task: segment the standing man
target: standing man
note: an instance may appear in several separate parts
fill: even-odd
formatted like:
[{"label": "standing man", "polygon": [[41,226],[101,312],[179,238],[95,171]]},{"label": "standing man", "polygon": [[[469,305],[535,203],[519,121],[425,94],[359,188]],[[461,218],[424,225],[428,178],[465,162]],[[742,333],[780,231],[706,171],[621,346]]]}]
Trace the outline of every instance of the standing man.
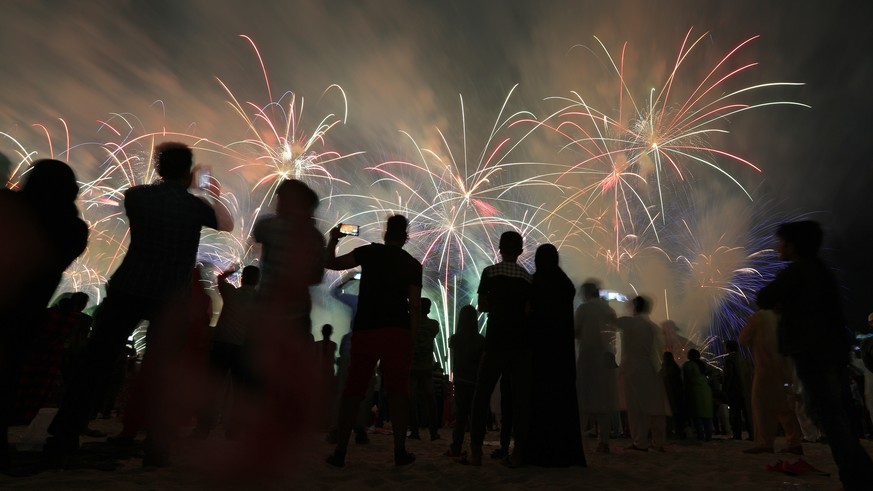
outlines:
[{"label": "standing man", "polygon": [[616,370],[607,363],[607,354],[611,352],[603,338],[606,332],[615,332],[616,313],[600,295],[600,289],[596,280],[587,280],[581,287],[584,303],[577,308],[575,314],[575,337],[578,343],[578,354],[576,366],[576,382],[581,430],[586,428],[590,418],[594,418],[597,424],[599,433],[599,441],[596,451],[600,453],[609,453],[610,417],[618,410]]},{"label": "standing man", "polygon": [[[647,452],[650,446],[657,451],[664,452],[666,426],[665,389],[659,373],[662,354],[664,350],[664,342],[661,329],[649,319],[651,308],[650,303],[645,297],[637,296],[632,300],[633,316],[618,318],[617,325],[622,337],[622,352],[620,370],[623,376],[625,397],[632,442],[628,449]],[[651,446],[647,441],[651,429]]]},{"label": "standing man", "polygon": [[478,290],[478,311],[488,313],[484,350],[479,367],[471,420],[471,455],[468,464],[481,467],[486,418],[492,392],[501,374],[510,375],[514,421],[515,448],[509,459],[510,467],[522,466],[524,445],[528,429],[529,399],[531,380],[531,353],[526,339],[527,317],[532,289],[532,275],[516,261],[523,251],[523,237],[515,231],[507,231],[500,236],[499,251],[503,261],[483,269]]},{"label": "standing man", "polygon": [[852,429],[850,419],[851,397],[848,381],[848,355],[851,338],[845,325],[842,313],[838,285],[829,268],[818,256],[823,239],[823,233],[818,223],[813,221],[800,221],[781,224],[776,233],[778,241],[777,249],[782,259],[791,263],[777,274],[776,278],[759,292],[757,304],[764,309],[774,309],[780,316],[778,324],[778,340],[780,353],[793,359],[798,377],[806,393],[810,411],[816,414],[827,437],[842,485],[848,491],[868,489],[873,479],[873,462],[860,443],[857,435]]},{"label": "standing man", "polygon": [[[134,186],[125,192],[124,205],[130,228],[130,243],[126,256],[107,284],[107,296],[97,313],[91,336],[85,346],[81,364],[49,429],[51,436],[46,443],[46,452],[55,455],[68,454],[78,449],[78,435],[85,429],[91,413],[104,395],[111,368],[123,350],[129,336],[142,320],[150,321],[147,343],[149,347],[144,363],[151,362],[157,373],[161,373],[163,364],[172,358],[185,335],[189,323],[192,276],[202,227],[207,227],[223,231],[232,231],[233,223],[225,208],[217,204],[220,189],[214,180],[203,189],[210,197],[203,199],[191,194],[193,151],[183,143],[167,142],[156,146],[154,154],[156,170],[162,180],[153,184]],[[143,462],[144,466],[163,466],[168,464],[168,432],[166,426],[169,417],[161,407],[147,413],[153,416]],[[149,393],[146,397],[150,404],[158,404],[163,397],[158,391],[166,391],[165,379],[172,374],[165,373],[149,382]]]},{"label": "standing man", "polygon": [[421,321],[416,332],[411,375],[410,439],[420,440],[420,428],[419,409],[423,410],[429,430],[431,442],[439,439],[438,429],[439,423],[435,388],[433,352],[434,340],[440,329],[439,323],[435,320],[428,317],[431,307],[431,301],[426,298],[421,298]]},{"label": "standing man", "polygon": [[[247,381],[248,369],[246,365],[245,347],[248,340],[248,329],[257,292],[256,288],[260,278],[260,270],[257,266],[249,265],[242,269],[240,288],[236,287],[226,279],[237,271],[236,267],[232,266],[217,276],[216,285],[223,302],[221,314],[212,335],[209,359],[212,371],[213,383],[209,406],[197,417],[197,423],[192,435],[196,438],[206,438],[211,430],[215,427],[218,413],[220,388],[229,371],[232,382],[233,400],[237,400]],[[227,438],[238,438],[240,433],[238,410],[232,401],[223,412]]]},{"label": "standing man", "polygon": [[725,342],[725,346],[728,352],[724,359],[723,372],[724,379],[723,388],[729,408],[729,418],[734,440],[742,440],[742,433],[744,426],[747,430],[749,439],[754,441],[754,423],[752,414],[751,385],[751,368],[748,363],[739,352],[739,345],[736,340],[730,339]]},{"label": "standing man", "polygon": [[328,464],[339,467],[344,466],[348,443],[355,416],[378,361],[384,372],[384,386],[387,393],[393,422],[394,454],[395,465],[401,466],[414,462],[415,455],[407,452],[405,446],[409,407],[410,370],[412,362],[413,344],[420,319],[420,301],[423,269],[421,264],[402,248],[408,238],[406,217],[394,214],[387,221],[383,244],[374,243],[356,248],[351,252],[336,258],[336,249],[339,240],[343,235],[338,226],[331,230],[326,250],[326,268],[334,270],[344,270],[361,266],[361,280],[358,307],[354,320],[349,372],[343,391],[338,427],[338,438],[335,450],[326,460]]}]

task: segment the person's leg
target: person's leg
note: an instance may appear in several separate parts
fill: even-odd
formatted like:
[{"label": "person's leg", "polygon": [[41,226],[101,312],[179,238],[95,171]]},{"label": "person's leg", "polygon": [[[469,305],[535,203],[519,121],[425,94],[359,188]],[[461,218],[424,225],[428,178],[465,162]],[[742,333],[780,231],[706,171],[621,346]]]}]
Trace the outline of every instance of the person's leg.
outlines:
[{"label": "person's leg", "polygon": [[742,416],[744,403],[740,399],[736,399],[729,402],[729,420],[733,435],[732,434],[734,440],[742,440],[743,421]]},{"label": "person's leg", "polygon": [[611,415],[608,413],[599,413],[594,415],[598,428],[598,440],[601,448],[608,448],[611,429]]},{"label": "person's leg", "polygon": [[462,449],[465,431],[470,419],[470,414],[473,401],[473,394],[476,387],[472,384],[461,382],[454,383],[455,393],[456,415],[452,439],[451,449],[453,454],[459,454]]},{"label": "person's leg", "polygon": [[[790,449],[797,449],[802,447],[802,438],[797,417],[793,410],[789,409],[778,413],[777,417],[785,433],[786,443],[786,447]],[[758,437],[758,433],[763,429],[756,425],[756,441]]]},{"label": "person's leg", "polygon": [[522,464],[530,423],[531,390],[532,364],[531,353],[527,351],[513,353],[510,365],[512,392],[513,424],[513,434],[515,441],[515,446],[511,458],[511,464],[516,467]]},{"label": "person's leg", "polygon": [[404,465],[412,463],[415,459],[414,455],[407,452],[405,447],[409,410],[409,393],[412,358],[412,344],[409,331],[402,329],[379,329],[379,334],[383,343],[380,357],[384,370],[384,386],[389,398],[389,406],[391,411],[394,442],[394,453],[395,465]]},{"label": "person's leg", "polygon": [[[209,352],[209,361],[210,373],[206,380],[207,384],[205,402],[202,408],[198,412],[196,425],[192,433],[192,438],[206,438],[215,427],[217,422],[220,399],[221,388],[232,365],[230,358],[229,345],[222,342],[213,342]],[[228,413],[225,409],[225,422]]]},{"label": "person's leg", "polygon": [[656,450],[663,451],[666,441],[666,416],[661,415],[650,416],[651,423],[652,445]]},{"label": "person's leg", "polygon": [[79,435],[87,426],[91,413],[105,393],[110,367],[122,352],[128,338],[143,317],[142,299],[117,294],[113,292],[108,295],[97,312],[93,329],[82,354],[61,400],[58,411],[48,429],[48,433],[53,436],[47,441],[46,451],[51,452],[58,451],[62,453],[77,447]]},{"label": "person's leg", "polygon": [[[409,438],[414,439],[420,439],[420,430],[419,411],[423,397],[423,388],[422,384],[427,382],[422,380],[422,371],[414,368],[411,373],[411,381],[409,411],[409,425],[410,431]],[[426,371],[423,375],[430,376],[430,371]]]},{"label": "person's leg", "polygon": [[851,396],[848,385],[848,372],[846,367],[831,363],[818,363],[799,360],[796,364],[798,376],[802,382],[810,405],[810,411],[817,415],[821,422],[822,428],[827,436],[832,455],[839,470],[839,476],[844,488],[848,491],[867,489],[873,480],[873,461],[861,445],[857,435],[852,430],[847,410],[851,403]]},{"label": "person's leg", "polygon": [[477,379],[473,397],[471,421],[471,464],[476,465],[481,465],[482,451],[482,445],[484,441],[486,416],[491,395],[502,371],[504,358],[501,353],[491,352],[484,352],[479,365]]},{"label": "person's leg", "polygon": [[338,421],[336,446],[333,454],[329,456],[327,462],[336,466],[343,466],[355,418],[368,385],[376,366],[378,359],[374,352],[374,345],[379,342],[370,332],[362,331],[355,333],[351,351],[349,371],[340,405]]},{"label": "person's leg", "polygon": [[515,420],[514,416],[512,384],[512,372],[503,369],[500,378],[500,433],[499,437],[502,456],[507,456],[509,452]]},{"label": "person's leg", "polygon": [[426,380],[422,381],[421,390],[423,405],[428,424],[429,433],[431,440],[439,439],[438,430],[440,426],[440,413],[437,407],[437,402],[434,390],[434,379],[432,370],[427,372]]}]

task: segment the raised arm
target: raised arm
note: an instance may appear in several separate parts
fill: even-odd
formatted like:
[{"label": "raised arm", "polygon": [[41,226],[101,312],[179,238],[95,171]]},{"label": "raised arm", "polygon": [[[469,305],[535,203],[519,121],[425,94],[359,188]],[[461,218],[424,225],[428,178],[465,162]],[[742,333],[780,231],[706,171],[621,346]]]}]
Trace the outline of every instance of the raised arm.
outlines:
[{"label": "raised arm", "polygon": [[334,227],[330,232],[330,236],[325,251],[325,268],[332,270],[344,270],[351,269],[359,265],[353,253],[348,253],[338,257],[336,255],[336,250],[340,238],[345,235],[340,232],[339,227]]}]

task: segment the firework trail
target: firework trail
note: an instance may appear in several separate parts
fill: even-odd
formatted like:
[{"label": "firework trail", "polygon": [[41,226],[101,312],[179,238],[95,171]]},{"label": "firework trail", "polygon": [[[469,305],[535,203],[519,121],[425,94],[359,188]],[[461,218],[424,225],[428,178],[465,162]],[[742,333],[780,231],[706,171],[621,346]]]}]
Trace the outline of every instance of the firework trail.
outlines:
[{"label": "firework trail", "polygon": [[715,136],[727,134],[731,117],[750,110],[779,105],[809,107],[805,104],[789,101],[750,102],[744,99],[769,88],[803,85],[798,83],[774,82],[733,89],[739,78],[758,64],[753,62],[734,66],[736,56],[758,37],[751,37],[730,50],[700,81],[686,89],[679,77],[684,63],[707,34],[694,39],[688,30],[670,74],[660,89],[650,89],[642,104],[637,102],[629,80],[625,78],[626,42],[617,63],[603,43],[595,37],[617,77],[617,113],[612,115],[592,107],[580,93],[573,91],[573,97],[552,97],[564,105],[541,123],[566,139],[564,150],[571,150],[582,157],[555,177],[555,183],[568,182],[572,176],[581,183],[575,185],[576,190],[557,209],[568,207],[580,209],[580,223],[594,219],[611,232],[609,242],[598,242],[597,246],[615,269],[620,269],[624,258],[626,237],[637,235],[648,228],[659,243],[659,229],[667,223],[667,201],[681,197],[684,187],[691,183],[695,166],[712,171],[733,183],[751,200],[750,195],[736,176],[728,171],[729,165],[762,172],[755,164],[717,144]]}]

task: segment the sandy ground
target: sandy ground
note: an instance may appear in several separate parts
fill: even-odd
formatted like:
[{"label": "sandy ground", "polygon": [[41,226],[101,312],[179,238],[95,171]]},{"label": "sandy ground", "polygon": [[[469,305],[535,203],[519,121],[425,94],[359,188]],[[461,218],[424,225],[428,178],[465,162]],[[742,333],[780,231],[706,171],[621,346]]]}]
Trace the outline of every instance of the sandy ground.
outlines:
[{"label": "sandy ground", "polygon": [[[147,470],[141,467],[141,444],[123,448],[110,446],[101,438],[83,438],[82,456],[65,469],[45,469],[40,466],[38,452],[17,454],[11,474],[0,474],[0,489],[166,490],[187,489],[305,489],[309,490],[402,489],[419,491],[434,489],[599,489],[634,490],[638,489],[689,490],[771,490],[796,489],[829,491],[840,488],[828,446],[820,444],[805,444],[805,461],[832,476],[791,476],[765,470],[765,466],[781,459],[794,462],[800,457],[788,454],[747,455],[741,452],[752,444],[746,441],[718,440],[703,444],[692,442],[671,442],[665,453],[626,450],[628,440],[611,440],[611,454],[595,454],[596,439],[585,438],[588,467],[552,469],[533,467],[510,469],[487,457],[498,434],[490,431],[486,438],[486,458],[482,468],[463,466],[444,456],[451,430],[443,428],[441,441],[410,441],[407,448],[419,457],[413,465],[399,468],[393,467],[392,435],[372,433],[368,445],[351,444],[345,468],[332,468],[322,461],[332,449],[319,434],[307,438],[298,452],[288,458],[278,475],[257,479],[251,474],[236,474],[232,477],[220,471],[225,467],[202,457],[237,444],[224,440],[220,432],[216,432],[205,442],[181,439],[173,447],[173,466]],[[111,419],[94,421],[90,427],[112,434],[120,431],[120,421]],[[25,427],[14,427],[11,432],[13,442],[25,432]],[[873,454],[873,442],[863,441],[865,448]],[[777,449],[784,442],[777,438]]]}]

